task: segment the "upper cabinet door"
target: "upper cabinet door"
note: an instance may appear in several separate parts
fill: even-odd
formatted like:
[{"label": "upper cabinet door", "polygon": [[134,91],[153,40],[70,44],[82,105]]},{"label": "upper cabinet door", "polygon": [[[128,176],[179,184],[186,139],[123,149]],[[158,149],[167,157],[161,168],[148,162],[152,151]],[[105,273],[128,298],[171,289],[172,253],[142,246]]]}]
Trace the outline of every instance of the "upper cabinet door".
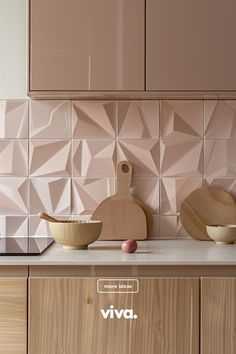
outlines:
[{"label": "upper cabinet door", "polygon": [[144,0],[34,0],[30,0],[30,74],[29,91],[56,91],[111,90],[144,90],[145,55],[144,50],[145,42],[144,38],[145,8]]},{"label": "upper cabinet door", "polygon": [[218,1],[214,0],[147,0],[147,90],[172,91],[236,91],[236,72],[235,68],[236,58],[235,35],[236,37],[236,0],[230,0]]}]

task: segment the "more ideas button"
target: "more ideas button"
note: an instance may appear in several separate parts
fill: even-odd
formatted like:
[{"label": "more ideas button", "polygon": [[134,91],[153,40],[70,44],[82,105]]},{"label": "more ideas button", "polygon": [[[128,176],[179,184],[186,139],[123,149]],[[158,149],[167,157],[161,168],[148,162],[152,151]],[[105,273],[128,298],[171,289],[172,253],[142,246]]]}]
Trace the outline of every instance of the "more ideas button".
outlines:
[{"label": "more ideas button", "polygon": [[139,289],[139,283],[137,279],[101,279],[97,280],[97,289],[98,293],[138,293]]}]

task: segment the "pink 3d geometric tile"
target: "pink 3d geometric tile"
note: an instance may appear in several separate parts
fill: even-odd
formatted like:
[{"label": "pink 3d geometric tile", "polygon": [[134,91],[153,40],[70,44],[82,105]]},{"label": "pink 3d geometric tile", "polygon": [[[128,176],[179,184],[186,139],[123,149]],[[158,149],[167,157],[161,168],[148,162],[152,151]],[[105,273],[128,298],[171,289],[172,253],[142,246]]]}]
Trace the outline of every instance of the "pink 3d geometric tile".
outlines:
[{"label": "pink 3d geometric tile", "polygon": [[211,100],[209,101],[205,101],[205,136],[209,138],[236,138],[236,101],[221,101]]},{"label": "pink 3d geometric tile", "polygon": [[184,139],[190,137],[203,137],[203,124],[204,120],[203,109],[203,101],[171,100],[173,101],[161,101],[160,127],[161,131],[161,137],[179,137]]},{"label": "pink 3d geometric tile", "polygon": [[98,205],[106,198],[110,196],[115,193],[115,179],[113,178],[103,177],[105,178],[73,178],[72,187],[72,214],[80,214],[91,215]]},{"label": "pink 3d geometric tile", "polygon": [[52,214],[70,214],[71,210],[71,182],[70,178],[30,178],[30,214],[38,214],[39,211],[45,211]]},{"label": "pink 3d geometric tile", "polygon": [[81,140],[75,139],[77,140],[73,140],[73,176],[92,177],[100,177],[115,176],[116,161],[115,150],[115,139],[85,139]]},{"label": "pink 3d geometric tile", "polygon": [[28,100],[0,100],[0,138],[28,138]]},{"label": "pink 3d geometric tile", "polygon": [[30,174],[33,176],[71,176],[71,140],[53,139],[30,139]]},{"label": "pink 3d geometric tile", "polygon": [[24,216],[0,216],[0,236],[4,236],[8,237],[13,236],[24,236],[28,235],[28,217]]},{"label": "pink 3d geometric tile", "polygon": [[190,137],[182,138],[169,136],[161,139],[160,148],[161,170],[161,175],[166,177],[189,176],[201,176],[203,173],[203,139],[199,138],[188,138]]},{"label": "pink 3d geometric tile", "polygon": [[70,101],[56,100],[32,100],[29,105],[30,121],[30,136],[34,138],[69,138],[70,136],[71,105]]},{"label": "pink 3d geometric tile", "polygon": [[136,177],[151,177],[159,175],[159,142],[155,139],[119,139],[117,143],[117,162],[124,160],[127,160],[131,162],[133,166],[133,175]]},{"label": "pink 3d geometric tile", "polygon": [[160,238],[160,216],[158,215],[152,215],[152,226],[149,232],[148,233],[148,239],[155,239]]},{"label": "pink 3d geometric tile", "polygon": [[117,104],[117,115],[118,129],[117,136],[121,138],[159,138],[159,101],[119,101]]},{"label": "pink 3d geometric tile", "polygon": [[49,228],[49,224],[47,221],[43,220],[37,216],[30,216],[29,219],[29,236],[48,236],[51,234]]},{"label": "pink 3d geometric tile", "polygon": [[185,178],[161,178],[161,195],[160,214],[176,214],[180,212],[180,207],[185,198],[194,190],[201,187],[203,183],[202,177],[189,177]]},{"label": "pink 3d geometric tile", "polygon": [[205,173],[207,177],[225,177],[236,176],[236,139],[206,139],[205,144]]},{"label": "pink 3d geometric tile", "polygon": [[182,226],[179,215],[165,215],[159,217],[160,219],[160,237],[163,238],[184,238],[189,237],[189,236]]},{"label": "pink 3d geometric tile", "polygon": [[72,112],[72,122],[73,138],[115,138],[116,120],[116,103],[113,101],[73,101]]},{"label": "pink 3d geometric tile", "polygon": [[152,215],[153,214],[158,214],[159,212],[159,179],[157,178],[133,178],[131,184],[131,195],[142,201],[148,208]]},{"label": "pink 3d geometric tile", "polygon": [[16,177],[6,178],[8,177],[0,177],[0,214],[7,215],[21,215],[28,214],[29,190],[28,178]]},{"label": "pink 3d geometric tile", "polygon": [[6,175],[13,176],[28,176],[28,140],[17,139],[0,139],[0,175],[2,176]]}]

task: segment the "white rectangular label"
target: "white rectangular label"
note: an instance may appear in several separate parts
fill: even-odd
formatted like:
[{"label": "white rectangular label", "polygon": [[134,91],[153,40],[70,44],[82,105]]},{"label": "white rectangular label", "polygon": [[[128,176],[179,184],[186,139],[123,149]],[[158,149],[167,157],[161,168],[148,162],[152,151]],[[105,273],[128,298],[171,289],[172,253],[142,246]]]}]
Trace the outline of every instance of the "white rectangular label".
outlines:
[{"label": "white rectangular label", "polygon": [[98,293],[138,293],[139,291],[139,283],[137,279],[99,279],[97,282],[97,289]]}]

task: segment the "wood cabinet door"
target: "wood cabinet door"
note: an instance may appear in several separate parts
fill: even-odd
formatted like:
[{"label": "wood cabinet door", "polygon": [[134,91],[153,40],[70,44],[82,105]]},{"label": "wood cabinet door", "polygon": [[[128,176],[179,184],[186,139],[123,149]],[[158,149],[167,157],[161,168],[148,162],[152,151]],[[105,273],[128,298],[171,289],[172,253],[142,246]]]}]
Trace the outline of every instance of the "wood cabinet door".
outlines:
[{"label": "wood cabinet door", "polygon": [[26,354],[27,342],[27,335],[26,331],[27,327],[27,278],[1,278],[0,281],[0,354]]},{"label": "wood cabinet door", "polygon": [[236,278],[202,278],[201,295],[201,354],[207,354],[211,353],[218,354],[236,354]]},{"label": "wood cabinet door", "polygon": [[[31,278],[29,286],[29,354],[57,354],[61,353],[80,354],[193,354],[199,354],[199,280],[187,278],[139,278],[139,293],[97,293],[97,278]],[[108,312],[112,306],[119,311],[126,309],[133,310],[133,319],[121,317],[120,319]],[[102,309],[106,318],[103,318]]]},{"label": "wood cabinet door", "polygon": [[145,20],[145,0],[139,0],[39,0],[30,0],[30,90],[43,91],[55,91],[112,90],[144,90],[145,63],[145,55],[144,51],[145,43],[145,30],[144,26]]},{"label": "wood cabinet door", "polygon": [[236,0],[230,0],[219,1],[213,0],[147,0],[147,90],[170,91],[236,91],[236,72],[235,68],[236,56],[236,48],[234,44],[236,33]]}]

